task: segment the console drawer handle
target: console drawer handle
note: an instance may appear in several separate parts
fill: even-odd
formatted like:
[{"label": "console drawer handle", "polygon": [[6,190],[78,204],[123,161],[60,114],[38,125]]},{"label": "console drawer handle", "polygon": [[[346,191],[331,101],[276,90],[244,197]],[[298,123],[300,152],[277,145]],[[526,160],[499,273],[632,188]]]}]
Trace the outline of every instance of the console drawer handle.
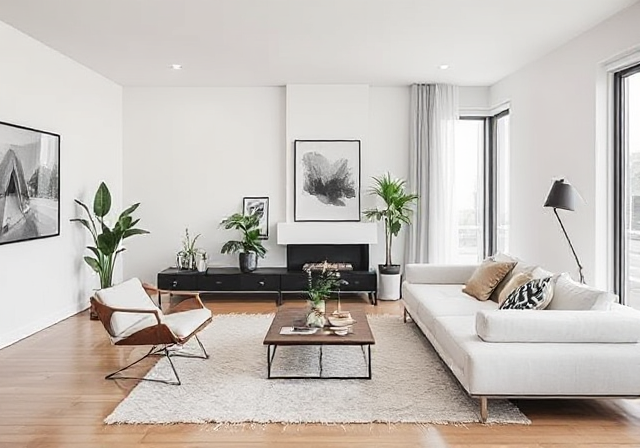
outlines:
[{"label": "console drawer handle", "polygon": [[221,285],[223,282],[219,280],[214,282],[216,283],[214,284],[218,285]]},{"label": "console drawer handle", "polygon": [[265,281],[262,280],[258,282],[258,285],[261,286],[265,286]]},{"label": "console drawer handle", "polygon": [[178,283],[177,280],[174,280],[172,283],[172,287],[175,287],[173,288],[177,287]]}]

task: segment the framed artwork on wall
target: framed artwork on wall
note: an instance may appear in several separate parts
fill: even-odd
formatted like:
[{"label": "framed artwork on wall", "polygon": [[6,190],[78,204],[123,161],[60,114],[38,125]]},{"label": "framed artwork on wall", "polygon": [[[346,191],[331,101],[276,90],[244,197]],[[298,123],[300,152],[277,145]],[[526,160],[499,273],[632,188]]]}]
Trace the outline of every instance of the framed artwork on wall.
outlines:
[{"label": "framed artwork on wall", "polygon": [[360,178],[361,174],[360,159],[361,145],[360,140],[294,140],[294,221],[360,221],[361,217],[360,208]]},{"label": "framed artwork on wall", "polygon": [[60,152],[60,135],[6,123],[0,122],[0,244],[4,244],[55,236],[59,235],[60,223],[60,166],[59,162]]},{"label": "framed artwork on wall", "polygon": [[243,215],[249,215],[255,212],[257,213],[260,219],[260,239],[266,240],[268,237],[269,222],[268,218],[269,210],[269,197],[243,197]]}]

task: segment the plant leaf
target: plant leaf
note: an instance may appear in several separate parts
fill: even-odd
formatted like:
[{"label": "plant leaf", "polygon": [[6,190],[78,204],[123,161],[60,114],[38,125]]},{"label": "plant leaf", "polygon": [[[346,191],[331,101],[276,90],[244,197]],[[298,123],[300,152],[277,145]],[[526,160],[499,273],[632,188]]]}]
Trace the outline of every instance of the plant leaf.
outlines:
[{"label": "plant leaf", "polygon": [[84,260],[96,273],[100,274],[101,270],[100,262],[96,259],[85,255]]},{"label": "plant leaf", "polygon": [[113,254],[117,248],[119,241],[116,235],[112,231],[107,231],[98,236],[98,242],[97,247],[99,251],[108,256]]},{"label": "plant leaf", "polygon": [[111,208],[111,195],[108,188],[104,182],[101,183],[95,195],[94,200],[93,209],[94,207],[94,214],[99,217],[102,218],[108,214]]},{"label": "plant leaf", "polygon": [[125,239],[135,235],[149,234],[150,232],[146,230],[140,229],[128,229],[124,231],[124,233],[121,239]]},{"label": "plant leaf", "polygon": [[118,220],[121,220],[123,217],[128,216],[132,213],[139,207],[140,203],[135,203],[137,204],[134,204],[122,212],[119,217]]}]

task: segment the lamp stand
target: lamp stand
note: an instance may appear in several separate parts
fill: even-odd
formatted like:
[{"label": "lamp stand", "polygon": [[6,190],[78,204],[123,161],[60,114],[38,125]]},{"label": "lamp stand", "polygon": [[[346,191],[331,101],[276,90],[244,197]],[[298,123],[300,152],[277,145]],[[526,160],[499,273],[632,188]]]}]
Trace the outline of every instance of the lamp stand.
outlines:
[{"label": "lamp stand", "polygon": [[555,207],[554,206],[553,210],[556,217],[560,225],[566,239],[567,240],[578,267],[579,275],[580,279],[580,283],[585,284],[585,281],[583,273],[583,268],[579,260],[571,241],[559,216]]}]

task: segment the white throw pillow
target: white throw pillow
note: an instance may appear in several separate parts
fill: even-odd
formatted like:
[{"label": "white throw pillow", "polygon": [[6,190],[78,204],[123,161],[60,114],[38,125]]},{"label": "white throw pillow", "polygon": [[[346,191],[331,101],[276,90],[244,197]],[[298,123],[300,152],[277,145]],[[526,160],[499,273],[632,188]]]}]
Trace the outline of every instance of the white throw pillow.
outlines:
[{"label": "white throw pillow", "polygon": [[617,296],[609,292],[596,289],[577,282],[570,278],[569,273],[562,273],[556,282],[553,297],[547,309],[550,310],[608,310],[612,303],[617,302]]}]

